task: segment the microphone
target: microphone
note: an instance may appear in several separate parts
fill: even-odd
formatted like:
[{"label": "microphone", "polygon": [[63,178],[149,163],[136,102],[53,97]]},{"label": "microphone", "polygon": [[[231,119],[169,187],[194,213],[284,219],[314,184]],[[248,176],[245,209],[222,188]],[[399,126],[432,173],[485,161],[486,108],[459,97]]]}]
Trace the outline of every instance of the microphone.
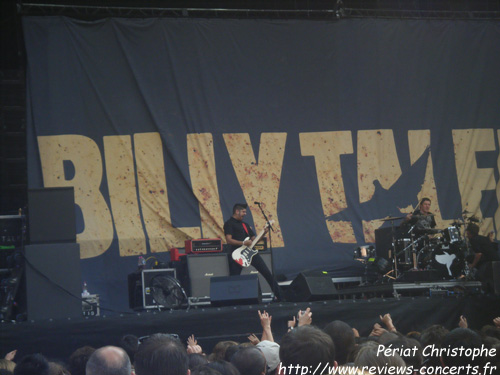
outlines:
[{"label": "microphone", "polygon": [[258,205],[262,204],[259,202],[254,202],[254,204]]}]

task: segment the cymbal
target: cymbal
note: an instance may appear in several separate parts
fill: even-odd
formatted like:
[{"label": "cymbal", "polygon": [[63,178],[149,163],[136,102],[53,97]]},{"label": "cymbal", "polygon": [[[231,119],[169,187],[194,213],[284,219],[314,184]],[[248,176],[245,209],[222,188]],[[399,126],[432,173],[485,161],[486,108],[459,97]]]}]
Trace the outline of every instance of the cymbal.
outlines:
[{"label": "cymbal", "polygon": [[388,217],[383,219],[379,219],[379,221],[385,221],[400,220],[405,218],[405,216],[401,217]]}]

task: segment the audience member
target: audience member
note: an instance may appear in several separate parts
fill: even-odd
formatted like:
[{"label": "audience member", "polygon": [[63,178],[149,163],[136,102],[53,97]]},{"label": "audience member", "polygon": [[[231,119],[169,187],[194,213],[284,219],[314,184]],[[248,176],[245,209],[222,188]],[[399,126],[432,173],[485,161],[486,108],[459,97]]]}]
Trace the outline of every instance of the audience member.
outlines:
[{"label": "audience member", "polygon": [[190,375],[221,375],[221,373],[216,370],[212,368],[207,365],[201,365],[203,366],[199,366],[192,370]]},{"label": "audience member", "polygon": [[281,365],[277,368],[282,373],[283,367],[292,366],[307,366],[315,369],[321,363],[325,368],[329,366],[333,367],[337,365],[335,358],[335,348],[331,337],[317,327],[306,325],[289,331],[283,337],[280,344],[280,352]]},{"label": "audience member", "polygon": [[267,340],[273,342],[274,340],[271,328],[272,315],[271,317],[266,311],[260,312],[260,310],[259,309],[258,313],[263,331],[261,337],[261,341]]},{"label": "audience member", "polygon": [[0,359],[0,369],[9,371],[9,372],[13,373],[14,369],[16,365],[12,360],[10,360],[3,358],[4,359]]},{"label": "audience member", "polygon": [[14,375],[49,375],[49,364],[46,358],[41,354],[32,354],[23,357],[16,365],[14,369]]},{"label": "audience member", "polygon": [[209,363],[207,358],[205,355],[198,353],[190,353],[192,354],[188,354],[188,368],[191,370],[198,366],[204,365]]},{"label": "audience member", "polygon": [[131,363],[133,363],[135,354],[137,352],[139,345],[139,338],[136,336],[131,334],[127,334],[122,337],[120,341],[119,346],[120,347],[126,352],[129,357]]},{"label": "audience member", "polygon": [[403,336],[399,336],[398,338],[390,341],[385,344],[386,347],[390,347],[392,349],[397,349],[400,356],[404,361],[407,366],[412,366],[413,369],[419,369],[423,362],[422,348],[420,344],[417,340],[408,338]]},{"label": "audience member", "polygon": [[65,368],[63,364],[55,362],[50,361],[49,364],[49,375],[71,375],[69,371]]},{"label": "audience member", "polygon": [[151,336],[140,345],[138,350],[135,355],[135,371],[137,375],[184,375],[188,374],[189,361],[187,352],[179,340],[174,338],[170,335],[166,334],[156,334]]},{"label": "audience member", "polygon": [[225,355],[226,351],[229,347],[238,345],[238,343],[234,341],[222,341],[216,344],[208,358],[211,363],[213,361],[225,359]]},{"label": "audience member", "polygon": [[468,349],[481,348],[482,344],[481,338],[478,334],[471,330],[466,328],[456,328],[447,334],[442,341],[442,348],[447,350],[440,356],[442,367],[459,366],[467,366],[468,364],[472,366],[479,366],[483,364],[483,357],[478,357],[474,358],[464,355],[457,355],[452,352],[454,348],[461,348]]},{"label": "audience member", "polygon": [[127,354],[122,348],[111,346],[106,346],[96,350],[90,357],[86,366],[86,375],[131,375],[132,373],[131,363]]},{"label": "audience member", "polygon": [[[223,359],[228,362],[231,362],[231,359],[234,354],[238,351],[244,347],[240,344],[236,344],[238,345],[232,345],[228,347],[227,348],[225,352],[224,357]],[[212,362],[212,359],[211,361],[209,357],[209,361]]]},{"label": "audience member", "polygon": [[405,372],[398,372],[398,368],[401,369],[407,368],[403,359],[396,353],[392,353],[392,355],[387,355],[382,351],[379,350],[379,346],[369,345],[361,347],[354,361],[354,365],[363,371],[372,374],[399,374]]},{"label": "audience member", "polygon": [[420,337],[420,341],[423,348],[430,345],[434,345],[439,348],[441,347],[442,341],[449,332],[444,326],[435,324],[423,330]]},{"label": "audience member", "polygon": [[260,342],[255,346],[263,353],[267,363],[268,369],[268,373],[273,373],[278,366],[280,362],[279,352],[280,348],[279,344],[269,341],[265,340]]},{"label": "audience member", "polygon": [[343,365],[347,363],[347,357],[349,353],[353,350],[356,344],[354,332],[350,326],[346,323],[339,320],[335,320],[327,325],[324,329],[325,333],[326,333],[331,337],[335,347],[335,359],[339,365]]},{"label": "audience member", "polygon": [[260,350],[253,346],[251,347],[245,347],[241,349],[234,354],[231,359],[231,363],[238,369],[241,375],[266,375],[267,371],[267,365],[266,360],[263,354]]},{"label": "audience member", "polygon": [[240,375],[240,373],[238,369],[231,363],[224,360],[218,360],[208,364],[208,367],[210,367],[217,371],[223,375]]},{"label": "audience member", "polygon": [[73,352],[69,358],[68,367],[69,372],[73,375],[85,375],[87,362],[90,357],[94,352],[95,348],[88,346],[84,346],[77,349]]}]

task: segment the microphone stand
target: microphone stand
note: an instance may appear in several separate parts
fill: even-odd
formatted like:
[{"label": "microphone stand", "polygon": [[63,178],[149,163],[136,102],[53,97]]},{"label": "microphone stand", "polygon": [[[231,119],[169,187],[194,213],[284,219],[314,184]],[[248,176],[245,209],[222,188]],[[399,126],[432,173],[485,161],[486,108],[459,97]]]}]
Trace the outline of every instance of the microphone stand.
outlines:
[{"label": "microphone stand", "polygon": [[268,231],[269,239],[269,247],[271,259],[271,270],[273,281],[274,281],[272,286],[271,284],[271,288],[275,297],[277,296],[277,292],[275,289],[275,283],[277,286],[277,282],[275,276],[275,268],[274,266],[275,264],[273,256],[272,239],[271,231],[275,231],[274,230],[269,220],[262,207],[260,202],[255,202],[258,206],[262,214],[266,221],[267,226],[269,227],[270,231]]}]

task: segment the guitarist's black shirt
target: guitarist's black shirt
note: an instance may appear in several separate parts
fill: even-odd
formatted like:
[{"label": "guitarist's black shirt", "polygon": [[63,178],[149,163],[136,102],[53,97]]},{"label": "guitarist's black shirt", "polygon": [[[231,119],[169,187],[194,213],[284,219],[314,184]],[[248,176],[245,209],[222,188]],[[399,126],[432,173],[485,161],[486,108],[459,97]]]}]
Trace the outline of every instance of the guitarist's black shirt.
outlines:
[{"label": "guitarist's black shirt", "polygon": [[[252,238],[255,234],[249,224],[245,223],[248,233],[248,235],[243,226],[243,222],[238,220],[232,217],[224,223],[224,235],[231,235],[234,240],[243,241],[246,237]],[[230,245],[230,250],[231,252],[241,246]]]}]

